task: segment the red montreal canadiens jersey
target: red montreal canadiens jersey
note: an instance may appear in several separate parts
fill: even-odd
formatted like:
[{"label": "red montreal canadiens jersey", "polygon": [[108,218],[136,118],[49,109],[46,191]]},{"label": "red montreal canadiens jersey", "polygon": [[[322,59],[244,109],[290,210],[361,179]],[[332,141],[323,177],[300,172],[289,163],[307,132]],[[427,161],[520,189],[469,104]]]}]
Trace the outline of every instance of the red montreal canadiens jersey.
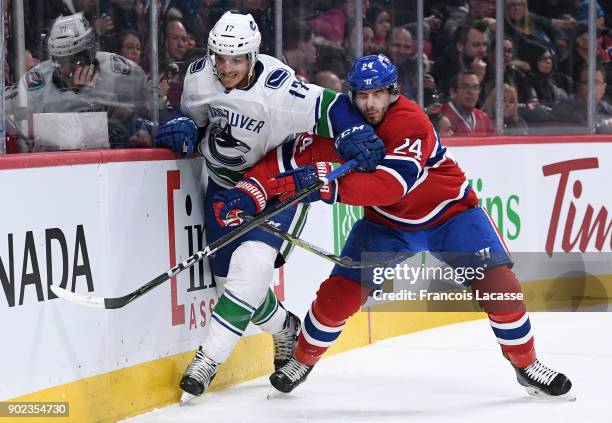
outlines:
[{"label": "red montreal canadiens jersey", "polygon": [[[393,104],[376,130],[386,147],[386,156],[374,172],[352,172],[338,180],[339,201],[346,204],[365,206],[366,218],[388,226],[406,230],[416,230],[440,224],[455,215],[477,205],[478,201],[461,169],[442,144],[426,114],[414,103],[401,95],[398,100]],[[249,171],[245,176],[257,179],[274,177],[278,173],[320,161],[341,162],[330,139],[307,134],[302,134],[278,147],[276,151],[270,152],[263,161]]]}]

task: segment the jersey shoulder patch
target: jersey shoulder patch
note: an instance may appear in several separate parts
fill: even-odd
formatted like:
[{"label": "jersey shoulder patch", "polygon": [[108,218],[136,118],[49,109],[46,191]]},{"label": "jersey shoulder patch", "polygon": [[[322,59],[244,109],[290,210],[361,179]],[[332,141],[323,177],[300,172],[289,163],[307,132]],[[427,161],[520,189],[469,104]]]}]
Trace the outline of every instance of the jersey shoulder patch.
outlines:
[{"label": "jersey shoulder patch", "polygon": [[25,79],[27,90],[31,91],[39,89],[45,87],[45,81],[44,77],[40,71],[35,69],[32,69],[26,74]]},{"label": "jersey shoulder patch", "polygon": [[287,80],[290,75],[289,71],[287,69],[279,68],[270,72],[266,79],[265,86],[272,89],[278,89]]},{"label": "jersey shoulder patch", "polygon": [[110,67],[112,71],[118,74],[125,75],[129,75],[131,71],[131,67],[127,60],[121,56],[113,53],[110,57]]},{"label": "jersey shoulder patch", "polygon": [[189,67],[189,74],[193,74],[201,71],[205,67],[207,58],[203,57],[191,63]]}]

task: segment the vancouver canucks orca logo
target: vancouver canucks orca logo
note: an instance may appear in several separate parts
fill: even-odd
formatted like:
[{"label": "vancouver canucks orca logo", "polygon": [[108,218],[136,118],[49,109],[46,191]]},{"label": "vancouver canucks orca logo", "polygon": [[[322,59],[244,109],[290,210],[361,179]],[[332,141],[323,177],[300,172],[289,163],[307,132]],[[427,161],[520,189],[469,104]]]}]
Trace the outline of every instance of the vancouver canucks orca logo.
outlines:
[{"label": "vancouver canucks orca logo", "polygon": [[221,119],[216,122],[211,122],[211,126],[208,141],[210,153],[218,162],[228,166],[239,166],[245,163],[245,159],[243,155],[233,156],[228,156],[221,153],[218,149],[234,149],[241,153],[248,153],[251,149],[247,144],[233,137],[231,133],[231,127],[226,119]]}]

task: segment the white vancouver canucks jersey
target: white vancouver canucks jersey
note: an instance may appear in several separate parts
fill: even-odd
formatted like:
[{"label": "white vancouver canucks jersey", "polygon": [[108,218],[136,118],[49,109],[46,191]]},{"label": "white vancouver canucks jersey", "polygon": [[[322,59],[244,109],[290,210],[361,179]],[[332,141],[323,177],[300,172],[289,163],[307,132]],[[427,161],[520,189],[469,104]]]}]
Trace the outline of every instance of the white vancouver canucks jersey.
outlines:
[{"label": "white vancouver canucks jersey", "polygon": [[200,141],[199,150],[204,155],[211,178],[221,186],[231,188],[242,176],[243,172],[259,161],[268,152],[284,142],[286,138],[294,133],[313,132],[326,136],[334,136],[328,113],[337,96],[335,92],[310,84],[303,84],[297,80],[293,70],[276,59],[266,55],[259,55],[255,70],[258,77],[255,83],[248,89],[233,89],[227,92],[214,73],[209,59],[203,58],[191,64],[185,77],[181,105],[182,112],[193,119],[200,128],[208,125],[205,137]]},{"label": "white vancouver canucks jersey", "polygon": [[[99,74],[94,87],[83,87],[77,91],[70,89],[63,89],[53,81],[54,65],[51,60],[45,61],[33,68],[22,77],[18,85],[18,89],[27,91],[28,102],[29,106],[34,113],[51,113],[98,111],[108,111],[111,116],[115,112],[121,112],[123,116],[141,112],[145,107],[145,74],[141,67],[131,61],[119,55],[106,52],[97,52],[96,56],[97,66]],[[20,120],[20,115],[15,117]]]}]

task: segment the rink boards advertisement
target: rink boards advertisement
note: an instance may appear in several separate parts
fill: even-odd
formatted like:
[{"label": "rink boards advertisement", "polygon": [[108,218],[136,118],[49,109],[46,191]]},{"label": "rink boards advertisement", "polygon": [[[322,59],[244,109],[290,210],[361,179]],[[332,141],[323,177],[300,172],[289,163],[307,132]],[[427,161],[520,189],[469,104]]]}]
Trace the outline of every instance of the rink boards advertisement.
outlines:
[{"label": "rink boards advertisement", "polygon": [[207,261],[202,261],[124,309],[110,311],[76,306],[56,297],[47,286],[57,284],[72,291],[100,296],[120,296],[134,290],[175,264],[186,259],[205,244],[203,208],[204,190],[201,160],[166,160],[89,164],[0,170],[4,195],[13,203],[3,207],[0,249],[2,290],[0,312],[5,342],[2,351],[0,398],[5,399],[193,349],[205,330],[216,296]]},{"label": "rink boards advertisement", "polygon": [[[0,182],[6,200],[0,222],[0,313],[5,339],[0,370],[0,400],[16,399],[70,401],[74,421],[108,421],[178,401],[177,382],[195,347],[203,339],[217,294],[205,260],[121,310],[87,309],[56,298],[47,286],[57,284],[75,292],[107,297],[127,294],[205,246],[203,204],[205,189],[202,159],[177,159],[166,152],[148,151],[147,159],[138,158],[138,153],[109,152],[97,158],[80,159],[91,152],[13,158],[0,156]],[[450,144],[451,155],[458,161],[511,251],[522,252],[612,252],[612,195],[605,182],[612,180],[612,142],[594,136],[587,142],[513,142]],[[301,315],[307,310],[320,283],[326,278],[333,264],[296,248],[288,264],[275,274],[275,290],[289,309]],[[342,217],[355,211],[344,211],[334,228],[333,207],[316,203],[301,237],[331,252],[341,245],[351,225]],[[364,344],[398,332],[386,327],[373,328],[372,320],[355,316],[368,335],[345,333],[337,349]],[[227,367],[229,374],[242,361],[261,353],[270,361],[271,342],[256,335],[243,342]],[[264,374],[270,365],[251,365],[249,372],[233,371],[240,375]],[[529,275],[521,275],[522,281],[528,281]],[[537,278],[557,276],[537,274]]]}]

